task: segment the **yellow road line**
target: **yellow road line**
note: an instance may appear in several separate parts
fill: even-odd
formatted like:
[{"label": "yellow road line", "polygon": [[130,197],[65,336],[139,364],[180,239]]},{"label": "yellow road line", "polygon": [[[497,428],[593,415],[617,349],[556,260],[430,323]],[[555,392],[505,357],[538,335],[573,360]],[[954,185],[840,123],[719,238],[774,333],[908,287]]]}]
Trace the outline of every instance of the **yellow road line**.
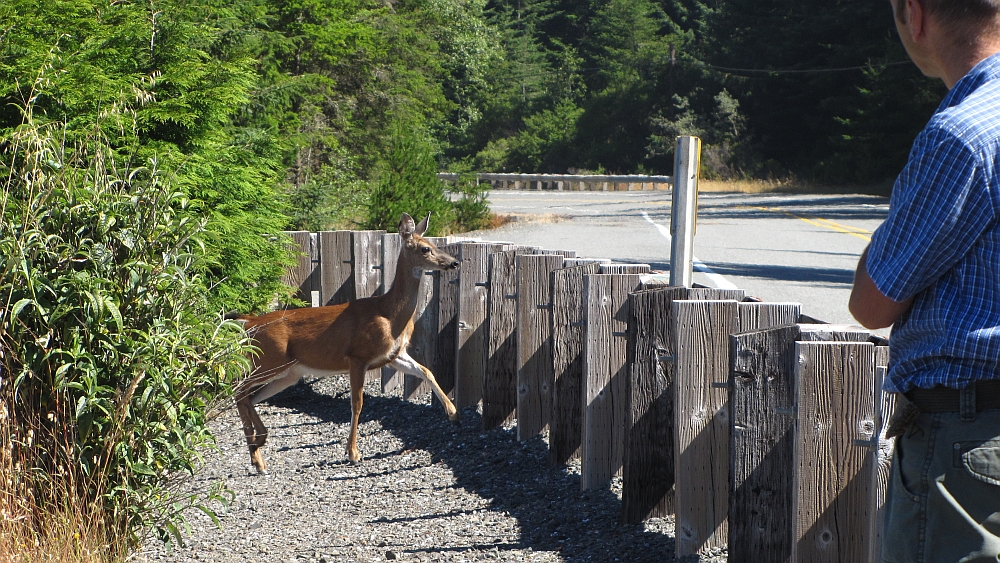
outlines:
[{"label": "yellow road line", "polygon": [[815,226],[830,229],[857,237],[870,242],[872,232],[862,228],[843,225],[827,219],[812,217],[806,217],[795,214],[783,209],[758,206],[745,207],[745,208],[762,210],[777,213],[782,213],[791,217],[798,219]]}]

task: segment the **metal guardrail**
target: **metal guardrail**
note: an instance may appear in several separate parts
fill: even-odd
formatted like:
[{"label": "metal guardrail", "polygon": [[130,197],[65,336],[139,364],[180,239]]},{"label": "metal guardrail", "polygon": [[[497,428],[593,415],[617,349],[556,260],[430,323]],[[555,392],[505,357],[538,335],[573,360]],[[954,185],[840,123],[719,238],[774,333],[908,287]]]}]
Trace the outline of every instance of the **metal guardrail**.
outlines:
[{"label": "metal guardrail", "polygon": [[[672,176],[634,175],[578,175],[544,174],[486,173],[477,173],[475,176],[480,183],[490,183],[494,189],[540,189],[586,191],[612,191],[657,190],[669,189],[673,182]],[[462,175],[455,173],[439,173],[438,177],[445,181],[458,181]]]}]

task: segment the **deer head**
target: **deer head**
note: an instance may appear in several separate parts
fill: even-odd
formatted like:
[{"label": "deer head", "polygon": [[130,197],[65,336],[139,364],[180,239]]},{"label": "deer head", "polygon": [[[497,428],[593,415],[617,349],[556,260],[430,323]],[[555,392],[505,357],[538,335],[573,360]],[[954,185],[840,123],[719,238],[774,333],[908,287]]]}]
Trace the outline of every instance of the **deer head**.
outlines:
[{"label": "deer head", "polygon": [[458,268],[460,262],[450,255],[439,250],[433,243],[422,236],[428,225],[430,213],[416,226],[411,216],[403,212],[398,229],[404,243],[399,259],[400,265],[405,262],[406,266],[418,270],[449,270]]}]

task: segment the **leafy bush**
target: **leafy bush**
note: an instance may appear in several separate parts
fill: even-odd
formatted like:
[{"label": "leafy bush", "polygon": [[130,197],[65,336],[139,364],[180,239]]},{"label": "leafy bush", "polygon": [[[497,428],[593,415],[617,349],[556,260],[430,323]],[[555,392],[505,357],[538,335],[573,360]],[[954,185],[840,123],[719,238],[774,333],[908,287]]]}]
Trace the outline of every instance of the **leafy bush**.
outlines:
[{"label": "leafy bush", "polygon": [[[178,496],[170,486],[175,475],[193,472],[199,459],[198,449],[214,442],[205,425],[211,407],[229,396],[229,379],[247,369],[245,336],[237,325],[223,321],[208,305],[205,281],[196,273],[203,258],[202,224],[185,213],[186,199],[171,186],[171,176],[158,169],[154,161],[146,168],[123,167],[99,132],[73,146],[63,145],[62,124],[37,125],[30,105],[24,111],[24,123],[1,142],[0,167],[4,180],[0,204],[0,424],[0,511],[8,518],[0,536],[16,545],[19,537],[36,546],[47,536],[51,514],[85,513],[113,551],[133,549],[148,530],[155,530],[162,539],[179,538],[183,510],[205,499]],[[218,498],[222,489],[215,488],[207,496]]]}]

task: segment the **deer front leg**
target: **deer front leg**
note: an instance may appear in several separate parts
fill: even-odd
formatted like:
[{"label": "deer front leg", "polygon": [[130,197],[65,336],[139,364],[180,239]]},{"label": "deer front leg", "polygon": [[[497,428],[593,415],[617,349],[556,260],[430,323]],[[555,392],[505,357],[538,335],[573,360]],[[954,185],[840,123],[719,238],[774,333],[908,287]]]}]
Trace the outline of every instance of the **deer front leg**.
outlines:
[{"label": "deer front leg", "polygon": [[440,387],[431,371],[408,355],[404,350],[389,365],[393,368],[404,373],[420,377],[424,380],[431,386],[434,393],[442,404],[448,417],[453,422],[460,423],[460,414],[452,402]]},{"label": "deer front leg", "polygon": [[365,380],[365,364],[351,358],[350,363],[350,375],[352,418],[350,432],[346,449],[346,455],[352,464],[356,464],[360,462],[361,458],[357,446],[360,414],[363,406],[363,391]]}]

